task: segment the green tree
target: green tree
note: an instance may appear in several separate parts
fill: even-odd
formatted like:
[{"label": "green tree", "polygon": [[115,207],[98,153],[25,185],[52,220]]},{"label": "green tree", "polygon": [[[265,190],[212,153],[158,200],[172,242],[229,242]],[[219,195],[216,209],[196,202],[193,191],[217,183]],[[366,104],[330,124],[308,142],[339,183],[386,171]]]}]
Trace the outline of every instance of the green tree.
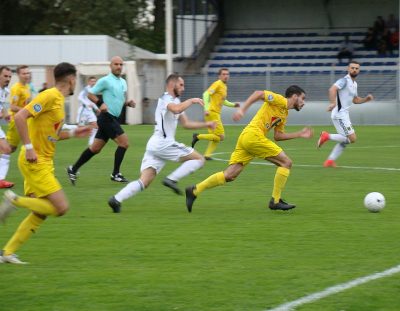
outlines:
[{"label": "green tree", "polygon": [[[26,35],[30,34],[43,35],[66,35],[99,34],[108,35],[155,52],[162,52],[164,48],[164,38],[163,29],[154,26],[160,21],[155,22],[149,9],[149,0],[112,0],[83,1],[79,0],[1,0],[0,5],[0,34],[7,35]],[[159,11],[164,1],[156,0],[154,8]]]}]

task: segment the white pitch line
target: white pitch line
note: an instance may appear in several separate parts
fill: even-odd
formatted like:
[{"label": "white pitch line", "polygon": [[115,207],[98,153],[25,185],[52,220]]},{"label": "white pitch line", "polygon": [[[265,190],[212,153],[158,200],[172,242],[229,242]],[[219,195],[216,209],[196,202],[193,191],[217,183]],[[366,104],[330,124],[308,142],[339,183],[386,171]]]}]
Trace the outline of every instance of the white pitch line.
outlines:
[{"label": "white pitch line", "polygon": [[[400,168],[379,167],[373,167],[353,166],[337,166],[337,168],[353,169],[372,170],[377,170],[396,171],[400,171]],[[306,167],[321,168],[322,166],[323,165],[299,164],[295,164],[292,166],[297,167]],[[269,162],[250,162],[250,164],[255,165],[260,165],[273,166],[276,165]],[[213,157],[214,160],[224,162],[228,162],[229,160]],[[216,153],[212,155],[221,154],[226,154],[226,152],[219,152],[221,153]]]},{"label": "white pitch line", "polygon": [[361,285],[370,281],[382,278],[387,277],[400,272],[400,265],[394,267],[381,272],[376,273],[363,277],[358,278],[351,281],[333,286],[325,289],[325,290],[308,295],[298,299],[278,306],[272,309],[269,309],[265,311],[290,311],[299,306],[313,302],[334,294],[338,293],[357,286]]}]

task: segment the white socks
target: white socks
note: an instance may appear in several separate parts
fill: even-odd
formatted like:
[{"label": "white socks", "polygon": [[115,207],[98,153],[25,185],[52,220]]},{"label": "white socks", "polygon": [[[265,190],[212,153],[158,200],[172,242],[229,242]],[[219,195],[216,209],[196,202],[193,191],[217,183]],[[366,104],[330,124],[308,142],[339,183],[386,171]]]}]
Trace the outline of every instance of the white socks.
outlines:
[{"label": "white socks", "polygon": [[10,155],[8,154],[2,154],[0,157],[0,180],[4,180],[6,177],[9,169],[10,161]]},{"label": "white socks", "polygon": [[184,177],[188,175],[201,168],[204,164],[204,160],[188,160],[183,163],[173,172],[169,175],[166,177],[174,181],[178,181]]},{"label": "white socks", "polygon": [[343,142],[341,143],[336,144],[329,156],[328,159],[331,160],[336,160],[343,152],[347,144],[348,143]]},{"label": "white socks", "polygon": [[[173,172],[166,177],[174,181],[177,181],[186,176],[192,173],[200,168],[204,165],[204,160],[188,160],[183,163]],[[143,182],[139,179],[135,181],[133,181],[128,184],[114,196],[117,201],[121,202],[137,194],[145,189]]]},{"label": "white socks", "polygon": [[145,188],[141,180],[139,178],[138,180],[131,182],[127,185],[114,196],[117,201],[121,202],[131,197],[144,190]]},{"label": "white socks", "polygon": [[330,140],[331,140],[341,143],[349,143],[349,141],[347,137],[340,134],[329,134],[329,136]]}]

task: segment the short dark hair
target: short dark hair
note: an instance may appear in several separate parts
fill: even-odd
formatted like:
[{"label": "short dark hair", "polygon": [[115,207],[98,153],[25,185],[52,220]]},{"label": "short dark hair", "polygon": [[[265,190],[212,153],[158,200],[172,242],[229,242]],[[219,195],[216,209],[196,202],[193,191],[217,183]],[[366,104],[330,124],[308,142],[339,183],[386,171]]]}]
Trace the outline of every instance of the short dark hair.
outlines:
[{"label": "short dark hair", "polygon": [[352,60],[350,62],[349,60],[348,66],[350,66],[350,64],[353,64],[351,63],[355,64],[360,65],[360,63],[356,61]]},{"label": "short dark hair", "polygon": [[21,65],[16,68],[16,73],[19,74],[19,72],[23,69],[30,68],[26,65]]},{"label": "short dark hair", "polygon": [[0,66],[0,75],[3,71],[4,70],[11,71],[11,69],[7,66]]},{"label": "short dark hair", "polygon": [[56,66],[54,69],[54,77],[56,82],[59,81],[63,80],[66,77],[70,75],[72,75],[76,76],[76,73],[77,71],[74,65],[71,64],[66,62],[62,62],[57,65]]},{"label": "short dark hair", "polygon": [[305,91],[300,87],[296,85],[292,85],[288,87],[285,92],[285,96],[286,98],[290,98],[291,96],[295,94],[297,95],[301,95],[303,92],[305,95]]},{"label": "short dark hair", "polygon": [[220,74],[224,71],[228,71],[229,73],[229,69],[227,68],[220,68],[218,72],[218,75],[222,75]]},{"label": "short dark hair", "polygon": [[96,79],[96,77],[94,76],[89,76],[91,77],[87,78],[87,81],[94,79]]},{"label": "short dark hair", "polygon": [[171,74],[167,77],[166,82],[166,84],[170,83],[171,81],[175,82],[180,78],[182,77],[178,74],[174,73],[175,74]]}]

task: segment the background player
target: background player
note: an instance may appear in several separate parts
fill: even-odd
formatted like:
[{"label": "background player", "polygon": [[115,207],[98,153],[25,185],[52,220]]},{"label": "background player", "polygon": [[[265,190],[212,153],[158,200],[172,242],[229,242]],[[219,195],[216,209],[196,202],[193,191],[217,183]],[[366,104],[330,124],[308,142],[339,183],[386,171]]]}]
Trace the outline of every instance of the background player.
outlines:
[{"label": "background player", "polygon": [[[2,154],[0,157],[0,188],[8,188],[13,187],[14,183],[5,180],[8,170],[8,165],[11,149],[9,144],[6,139],[6,135],[0,126],[0,151]],[[8,115],[6,105],[6,101],[10,91],[9,92],[8,86],[10,82],[12,76],[12,72],[10,68],[5,66],[0,66],[0,119],[8,120]]]},{"label": "background player", "polygon": [[221,68],[218,73],[218,80],[213,83],[203,94],[205,120],[216,122],[217,125],[215,129],[208,129],[208,134],[193,134],[192,147],[200,140],[208,140],[209,142],[204,155],[206,160],[211,160],[211,155],[216,149],[219,143],[225,139],[225,133],[221,118],[221,110],[223,105],[230,107],[240,107],[240,103],[233,103],[227,100],[227,83],[230,77],[229,70],[225,68]]},{"label": "background player", "polygon": [[18,76],[19,81],[14,84],[11,88],[10,97],[10,103],[9,116],[10,120],[7,131],[6,138],[10,147],[9,151],[2,154],[0,158],[0,166],[1,178],[4,179],[6,178],[9,169],[10,163],[10,157],[11,153],[15,152],[20,142],[20,137],[15,125],[14,116],[18,111],[25,107],[25,106],[32,98],[31,89],[29,83],[31,79],[31,73],[29,67],[25,65],[17,66],[16,72]]},{"label": "background player", "polygon": [[285,186],[292,164],[291,160],[280,147],[266,137],[266,135],[273,127],[274,131],[274,138],[276,141],[287,140],[297,138],[310,138],[314,135],[311,128],[306,127],[299,131],[291,133],[285,133],[285,126],[288,115],[288,110],[293,109],[300,111],[304,105],[305,97],[305,91],[296,85],[292,85],[285,91],[285,97],[270,91],[256,91],[247,99],[242,107],[233,116],[234,121],[239,121],[251,105],[261,99],[264,103],[250,122],[241,133],[238,139],[235,149],[231,155],[229,165],[224,171],[213,174],[198,184],[186,188],[186,203],[188,211],[191,212],[193,203],[199,194],[205,190],[216,187],[235,180],[247,164],[255,157],[264,159],[273,163],[278,167],[276,171],[271,199],[269,203],[269,208],[273,210],[289,210],[296,206],[285,202],[281,198],[281,193]]},{"label": "background player", "polygon": [[215,128],[215,122],[210,121],[202,122],[197,122],[189,120],[184,112],[188,108],[195,103],[203,105],[201,98],[191,98],[181,103],[179,98],[182,94],[184,90],[184,81],[178,74],[171,74],[166,81],[166,92],[159,98],[155,114],[156,123],[154,132],[147,144],[146,151],[142,160],[141,169],[141,175],[139,179],[130,183],[109,200],[109,204],[115,213],[120,212],[121,202],[133,196],[147,188],[168,161],[181,162],[180,166],[163,180],[163,184],[172,189],[176,194],[181,194],[181,190],[178,188],[177,183],[180,179],[201,168],[204,164],[204,158],[192,148],[176,141],[175,136],[178,120],[181,122],[184,128],[193,129],[206,127]]},{"label": "background player", "polygon": [[334,83],[329,90],[329,105],[327,111],[331,111],[331,120],[337,131],[337,134],[331,134],[325,131],[321,132],[319,139],[317,143],[318,148],[322,146],[326,141],[331,140],[336,141],[337,143],[324,163],[324,167],[336,167],[336,160],[343,152],[347,144],[356,142],[356,135],[350,119],[349,112],[350,106],[353,104],[361,104],[373,100],[373,96],[370,94],[363,98],[359,97],[357,91],[357,85],[356,78],[360,72],[360,64],[355,61],[351,61],[348,66],[348,74]]},{"label": "background player", "polygon": [[79,94],[78,99],[80,106],[78,110],[76,123],[77,122],[78,126],[83,126],[88,125],[92,127],[92,132],[89,138],[88,143],[89,147],[93,142],[98,129],[97,122],[97,118],[96,114],[99,110],[96,104],[91,101],[88,97],[89,89],[94,86],[97,80],[95,77],[92,76],[87,79],[87,84],[84,88]]}]

